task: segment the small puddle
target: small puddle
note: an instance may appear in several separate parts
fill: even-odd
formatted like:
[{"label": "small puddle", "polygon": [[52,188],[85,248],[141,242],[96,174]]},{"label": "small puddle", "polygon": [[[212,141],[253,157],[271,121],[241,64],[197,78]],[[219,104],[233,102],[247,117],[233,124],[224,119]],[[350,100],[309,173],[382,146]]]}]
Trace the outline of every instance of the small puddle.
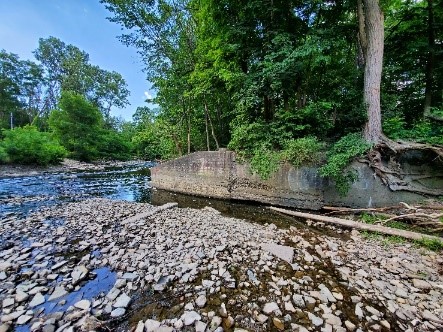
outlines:
[{"label": "small puddle", "polygon": [[[90,301],[96,298],[100,295],[106,294],[114,285],[116,281],[116,272],[111,271],[109,267],[104,267],[91,271],[97,276],[92,280],[87,281],[81,288],[53,301],[48,301],[41,305],[35,308],[35,310],[44,309],[44,314],[47,315],[56,312],[65,312],[69,307],[74,305],[77,302],[85,299]],[[49,298],[49,295],[45,297]]]}]

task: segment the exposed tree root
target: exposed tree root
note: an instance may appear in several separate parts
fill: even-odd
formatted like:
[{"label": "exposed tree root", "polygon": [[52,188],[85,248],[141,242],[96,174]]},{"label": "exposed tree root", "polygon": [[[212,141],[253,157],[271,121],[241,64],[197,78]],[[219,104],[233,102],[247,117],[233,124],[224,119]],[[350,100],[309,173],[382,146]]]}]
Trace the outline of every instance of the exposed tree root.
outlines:
[{"label": "exposed tree root", "polygon": [[[408,142],[400,140],[396,141],[383,137],[378,145],[375,146],[368,154],[366,159],[361,161],[366,162],[374,171],[381,181],[393,191],[405,191],[422,195],[433,196],[439,196],[443,195],[443,188],[431,188],[423,184],[423,180],[434,178],[443,178],[443,146],[432,145],[413,142]],[[405,170],[401,162],[401,158],[409,152],[415,152],[421,152],[424,159],[422,164],[433,168],[432,175],[426,174],[409,170]]]}]

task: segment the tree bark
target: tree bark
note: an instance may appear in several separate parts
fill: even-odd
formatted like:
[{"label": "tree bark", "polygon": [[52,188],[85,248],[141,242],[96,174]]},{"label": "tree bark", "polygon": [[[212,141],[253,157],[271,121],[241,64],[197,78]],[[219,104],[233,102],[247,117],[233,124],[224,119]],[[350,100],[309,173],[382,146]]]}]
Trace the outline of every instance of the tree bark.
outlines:
[{"label": "tree bark", "polygon": [[365,63],[365,56],[367,48],[367,39],[365,25],[365,16],[363,10],[363,0],[357,0],[357,14],[359,31],[358,32],[358,48],[357,63],[360,68],[364,67]]},{"label": "tree bark", "polygon": [[381,121],[380,91],[384,45],[384,16],[379,4],[379,0],[363,0],[365,20],[365,28],[367,40],[367,48],[365,56],[364,87],[363,99],[367,112],[368,119],[364,129],[364,136],[367,141],[373,143],[378,143],[381,137],[382,132]]}]

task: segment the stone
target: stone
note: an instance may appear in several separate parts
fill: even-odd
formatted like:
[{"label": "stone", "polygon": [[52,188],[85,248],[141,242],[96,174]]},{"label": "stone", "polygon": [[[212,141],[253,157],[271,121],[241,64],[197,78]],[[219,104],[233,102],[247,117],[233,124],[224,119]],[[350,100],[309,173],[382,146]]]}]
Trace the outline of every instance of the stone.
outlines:
[{"label": "stone", "polygon": [[280,320],[278,318],[274,317],[273,319],[273,323],[276,328],[281,331],[285,330],[284,329],[284,323]]},{"label": "stone", "polygon": [[326,313],[328,314],[324,314],[322,317],[328,325],[329,324],[335,326],[341,326],[342,324],[341,319],[337,316],[334,315],[330,313]]},{"label": "stone", "polygon": [[121,292],[120,289],[116,288],[112,288],[108,293],[106,296],[107,299],[111,301],[115,300]]},{"label": "stone", "polygon": [[439,324],[443,324],[443,320],[439,318],[434,314],[432,313],[428,310],[424,310],[422,314],[423,318],[426,320],[427,320],[438,323]]},{"label": "stone", "polygon": [[30,321],[31,320],[33,316],[29,315],[23,315],[19,317],[18,318],[16,322],[17,325],[23,325]]},{"label": "stone", "polygon": [[137,327],[135,328],[135,332],[144,332],[145,328],[145,322],[144,324],[142,320],[139,320],[137,324]]},{"label": "stone", "polygon": [[278,303],[272,302],[268,303],[266,303],[263,309],[263,312],[268,315],[276,311],[278,311],[280,310],[277,304]]},{"label": "stone", "polygon": [[48,299],[48,301],[52,301],[60,298],[64,296],[68,293],[63,286],[56,286],[53,292]]},{"label": "stone", "polygon": [[308,313],[308,317],[315,326],[321,326],[323,323],[323,319],[320,318],[313,314],[309,312]]},{"label": "stone", "polygon": [[90,306],[91,306],[91,302],[88,300],[84,299],[79,301],[74,304],[74,307],[83,310],[89,310]]},{"label": "stone", "polygon": [[293,301],[295,306],[301,308],[305,308],[305,302],[303,296],[303,295],[298,294],[294,294],[292,298]]},{"label": "stone", "polygon": [[13,305],[15,302],[14,298],[6,298],[2,301],[2,305],[4,309],[5,308]]},{"label": "stone", "polygon": [[117,308],[111,311],[111,317],[116,318],[116,317],[120,317],[124,315],[126,311],[124,308]]},{"label": "stone", "polygon": [[19,289],[18,288],[15,296],[15,302],[16,300],[19,304],[20,303],[27,300],[29,298],[29,294],[26,293]]},{"label": "stone", "polygon": [[38,292],[33,298],[29,304],[29,307],[32,308],[39,305],[44,303],[45,301],[45,299],[43,295],[39,292]]},{"label": "stone", "polygon": [[407,299],[409,297],[407,292],[403,288],[399,287],[398,286],[395,292],[395,295],[399,297]]},{"label": "stone", "polygon": [[153,332],[157,330],[160,326],[161,324],[159,321],[151,319],[147,319],[144,324],[144,326],[147,332]]},{"label": "stone", "polygon": [[5,272],[3,271],[1,271],[0,274],[0,281],[6,280],[7,278],[7,276]]},{"label": "stone", "polygon": [[81,266],[76,266],[71,274],[72,279],[72,283],[75,285],[77,284],[85,278],[86,278],[87,275],[89,271],[88,270],[84,265],[79,265]]},{"label": "stone", "polygon": [[291,264],[293,259],[294,253],[294,248],[288,246],[284,246],[272,243],[265,243],[261,245],[262,250],[264,250],[285,261]]},{"label": "stone", "polygon": [[222,303],[219,310],[219,313],[221,317],[227,317],[227,312],[226,308],[225,303]]},{"label": "stone", "polygon": [[209,331],[212,332],[216,330],[221,324],[222,322],[222,318],[218,316],[214,316],[211,321],[209,327]]},{"label": "stone", "polygon": [[412,282],[414,287],[423,290],[427,290],[432,288],[432,285],[426,281],[421,279],[413,279]]},{"label": "stone", "polygon": [[259,323],[263,323],[267,321],[269,317],[263,314],[259,314],[256,318]]},{"label": "stone", "polygon": [[195,331],[198,332],[205,332],[207,325],[207,324],[201,321],[196,321],[195,324]]},{"label": "stone", "polygon": [[355,331],[356,327],[357,326],[348,320],[346,320],[344,324],[345,324],[347,330],[353,332],[351,331]]},{"label": "stone", "polygon": [[198,307],[203,308],[206,304],[207,300],[206,296],[202,294],[203,295],[198,296],[198,297],[195,302]]},{"label": "stone", "polygon": [[291,302],[285,302],[284,307],[285,305],[285,311],[288,311],[293,313],[297,311],[296,310],[292,304]]},{"label": "stone", "polygon": [[113,303],[113,307],[118,308],[127,308],[131,300],[131,298],[126,294],[124,293],[117,297],[117,298],[114,304]]},{"label": "stone", "polygon": [[138,274],[136,273],[130,273],[128,272],[123,274],[122,278],[126,280],[133,281],[137,279],[138,278]]},{"label": "stone", "polygon": [[189,312],[185,312],[181,317],[184,323],[184,325],[188,326],[194,324],[195,321],[201,320],[201,317],[197,312],[193,311],[187,311]]},{"label": "stone", "polygon": [[0,332],[7,332],[11,330],[11,325],[9,324],[0,324]]}]

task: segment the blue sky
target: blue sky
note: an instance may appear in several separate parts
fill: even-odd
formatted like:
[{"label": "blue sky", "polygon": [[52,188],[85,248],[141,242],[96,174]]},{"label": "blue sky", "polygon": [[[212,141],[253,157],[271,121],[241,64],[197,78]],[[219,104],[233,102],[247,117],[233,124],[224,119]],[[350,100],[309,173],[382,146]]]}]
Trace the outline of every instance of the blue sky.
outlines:
[{"label": "blue sky", "polygon": [[131,95],[129,99],[131,105],[124,109],[113,110],[113,115],[121,116],[129,121],[138,106],[146,105],[145,101],[146,97],[152,94],[151,85],[146,79],[142,71],[143,65],[134,48],[127,47],[120,43],[116,37],[122,34],[121,26],[110,22],[105,18],[111,15],[98,0],[0,0],[0,48],[12,53],[18,54],[21,59],[35,60],[32,52],[38,47],[38,39],[53,36],[68,44],[74,45],[89,54],[91,63],[109,71],[115,71],[121,74],[127,82]]}]

